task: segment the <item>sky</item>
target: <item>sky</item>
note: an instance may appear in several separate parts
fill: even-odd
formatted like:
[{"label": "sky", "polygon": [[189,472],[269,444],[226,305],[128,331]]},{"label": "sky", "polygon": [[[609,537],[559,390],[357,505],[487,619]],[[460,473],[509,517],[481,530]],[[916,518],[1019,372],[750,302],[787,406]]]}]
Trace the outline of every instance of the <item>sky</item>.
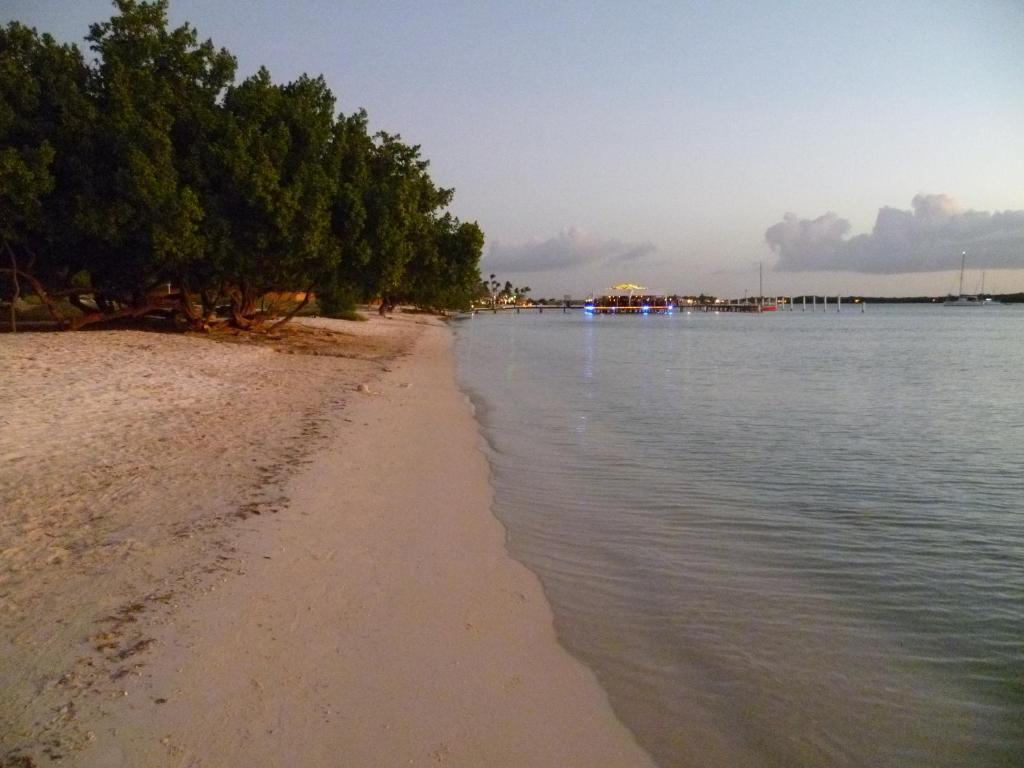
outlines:
[{"label": "sky", "polygon": [[[240,78],[265,65],[280,82],[304,73],[324,74],[345,114],[366,107],[372,128],[396,132],[422,148],[437,184],[456,189],[453,211],[464,220],[478,220],[487,238],[481,272],[530,287],[534,296],[599,293],[616,283],[633,281],[657,291],[737,296],[757,290],[759,265],[764,264],[765,293],[943,294],[957,289],[961,252],[967,251],[965,290],[1024,291],[1024,3],[1017,0],[854,2],[514,2],[171,0],[171,22],[187,22],[238,57]],[[0,0],[0,21],[20,20],[68,42],[81,42],[90,24],[112,15],[107,0]]]}]

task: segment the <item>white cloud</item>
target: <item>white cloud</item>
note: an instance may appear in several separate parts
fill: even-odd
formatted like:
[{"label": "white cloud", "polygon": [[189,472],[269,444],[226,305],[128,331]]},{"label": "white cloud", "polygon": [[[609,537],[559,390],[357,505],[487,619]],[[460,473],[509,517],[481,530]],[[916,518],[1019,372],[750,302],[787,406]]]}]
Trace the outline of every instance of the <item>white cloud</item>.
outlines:
[{"label": "white cloud", "polygon": [[514,245],[505,245],[497,241],[491,246],[482,266],[488,270],[503,271],[518,273],[554,271],[599,264],[633,263],[655,252],[656,248],[651,242],[635,243],[624,242],[616,239],[605,239],[592,235],[581,229],[573,227],[562,231],[557,236],[544,240],[533,240]]},{"label": "white cloud", "polygon": [[814,219],[802,219],[791,212],[765,232],[766,240],[779,257],[776,268],[785,271],[844,271],[885,274],[928,272],[959,268],[961,251],[966,250],[971,268],[1024,268],[1024,211],[985,212],[961,209],[949,195],[918,195],[913,198],[911,211],[885,207],[879,210],[872,232],[847,238],[850,223],[831,212]]}]

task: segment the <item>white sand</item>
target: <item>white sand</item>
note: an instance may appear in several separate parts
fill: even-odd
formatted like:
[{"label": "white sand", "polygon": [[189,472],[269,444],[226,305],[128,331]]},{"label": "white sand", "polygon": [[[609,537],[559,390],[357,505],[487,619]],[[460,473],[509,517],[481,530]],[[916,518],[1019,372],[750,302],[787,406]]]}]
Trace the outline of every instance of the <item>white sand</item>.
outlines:
[{"label": "white sand", "polygon": [[[63,766],[397,766],[612,766],[651,765],[612,712],[593,675],[557,645],[549,609],[535,577],[505,554],[503,529],[489,513],[488,471],[468,404],[454,385],[449,332],[435,321],[400,316],[363,324],[311,323],[346,329],[369,343],[352,347],[355,359],[282,355],[268,349],[132,332],[0,336],[0,758],[16,747],[44,766],[57,754]],[[373,343],[385,339],[391,351],[421,331],[415,354],[384,364],[373,360]]]}]

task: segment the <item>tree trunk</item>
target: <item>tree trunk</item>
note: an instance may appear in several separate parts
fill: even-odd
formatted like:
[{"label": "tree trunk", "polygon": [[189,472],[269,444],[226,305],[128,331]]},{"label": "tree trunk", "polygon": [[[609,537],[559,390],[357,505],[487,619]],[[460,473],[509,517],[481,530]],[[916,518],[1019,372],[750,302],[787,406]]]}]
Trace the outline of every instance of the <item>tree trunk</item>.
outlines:
[{"label": "tree trunk", "polygon": [[178,309],[185,318],[188,326],[192,330],[204,330],[204,319],[201,312],[197,312],[191,300],[188,285],[186,280],[182,278],[179,281],[179,304]]},{"label": "tree trunk", "polygon": [[11,274],[13,286],[13,290],[11,302],[10,317],[11,333],[17,333],[16,304],[20,298],[20,284],[18,278],[18,269],[16,256],[5,239],[4,245],[9,254],[11,265]]},{"label": "tree trunk", "polygon": [[87,325],[102,322],[125,318],[137,318],[163,308],[160,304],[148,301],[144,303],[126,306],[111,312],[92,311],[73,320],[70,326],[71,330],[77,330]]},{"label": "tree trunk", "polygon": [[255,312],[255,300],[254,293],[249,286],[231,289],[229,294],[232,323],[236,327],[246,330],[251,329],[256,323],[253,319]]},{"label": "tree trunk", "polygon": [[[61,329],[67,326],[67,318],[63,315],[39,280],[30,273],[18,268],[0,268],[0,273],[8,273],[12,275],[16,281],[18,276],[25,278],[31,285],[34,291],[40,298],[46,306],[51,316],[58,324]],[[16,263],[15,256],[9,244],[5,240],[4,247],[10,256],[12,263]]]},{"label": "tree trunk", "polygon": [[306,291],[303,300],[290,312],[283,318],[277,321],[270,326],[268,330],[272,331],[285,324],[290,321],[293,317],[307,305],[309,301],[313,288],[312,284]]},{"label": "tree trunk", "polygon": [[210,294],[209,290],[205,288],[200,290],[200,298],[203,316],[206,321],[209,321],[215,318],[216,308],[216,301],[214,296]]}]

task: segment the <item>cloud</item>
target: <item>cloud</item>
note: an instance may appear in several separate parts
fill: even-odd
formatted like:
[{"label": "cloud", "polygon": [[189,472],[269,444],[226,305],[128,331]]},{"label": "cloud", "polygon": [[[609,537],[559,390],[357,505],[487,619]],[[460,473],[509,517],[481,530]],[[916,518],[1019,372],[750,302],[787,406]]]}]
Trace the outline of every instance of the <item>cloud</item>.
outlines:
[{"label": "cloud", "polygon": [[911,211],[885,207],[879,209],[872,233],[848,237],[850,223],[831,212],[814,219],[802,219],[790,212],[765,232],[766,240],[779,257],[776,268],[783,271],[846,271],[883,274],[928,272],[960,268],[961,251],[966,250],[971,268],[1024,268],[1024,211],[985,212],[961,209],[948,195],[919,195],[913,198]]},{"label": "cloud", "polygon": [[570,228],[547,240],[534,240],[514,245],[507,245],[497,242],[492,245],[487,255],[484,266],[489,270],[515,272],[540,272],[560,270],[599,264],[633,263],[652,254],[657,249],[651,242],[629,243],[614,239],[602,239],[577,228]]}]

